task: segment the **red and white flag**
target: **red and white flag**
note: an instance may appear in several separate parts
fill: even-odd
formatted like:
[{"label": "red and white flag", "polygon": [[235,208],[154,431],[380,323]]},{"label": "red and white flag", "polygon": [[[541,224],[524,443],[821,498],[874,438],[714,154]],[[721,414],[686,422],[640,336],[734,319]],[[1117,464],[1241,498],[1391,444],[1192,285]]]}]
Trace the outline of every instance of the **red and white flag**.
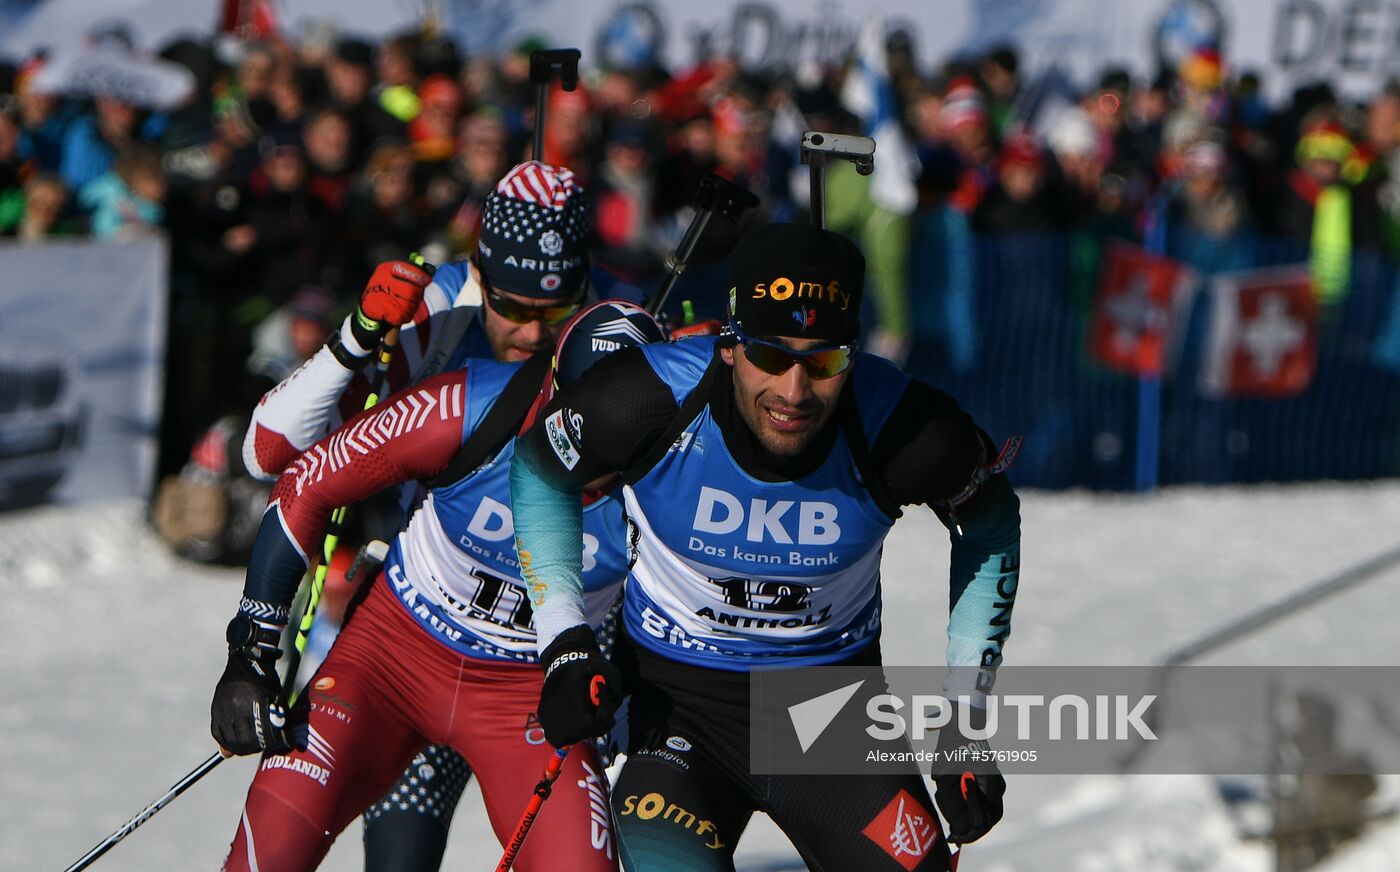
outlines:
[{"label": "red and white flag", "polygon": [[1140,375],[1160,376],[1166,367],[1169,353],[1179,333],[1177,326],[1182,320],[1182,305],[1186,302],[1193,283],[1191,271],[1181,263],[1151,254],[1136,246],[1112,242],[1105,250],[1089,334],[1093,356],[1107,367]]},{"label": "red and white flag", "polygon": [[1216,276],[1211,286],[1212,310],[1200,381],[1201,392],[1214,396],[1289,397],[1306,390],[1316,369],[1318,308],[1309,268],[1305,264]]}]

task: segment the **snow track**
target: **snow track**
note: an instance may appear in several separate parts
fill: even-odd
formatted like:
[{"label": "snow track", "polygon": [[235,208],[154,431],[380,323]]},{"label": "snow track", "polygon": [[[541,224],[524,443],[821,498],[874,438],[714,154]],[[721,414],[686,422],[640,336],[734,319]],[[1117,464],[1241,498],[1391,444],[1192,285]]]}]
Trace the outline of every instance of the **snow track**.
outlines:
[{"label": "snow track", "polygon": [[[146,805],[209,754],[208,703],[223,663],[222,631],[238,600],[242,572],[193,565],[171,557],[147,529],[138,505],[48,507],[0,517],[2,621],[0,625],[0,785],[0,870],[61,870]],[[1400,483],[1235,489],[1175,489],[1150,497],[1107,497],[1081,493],[1023,495],[1025,534],[1022,581],[1007,658],[1008,664],[1147,664],[1241,614],[1400,544]],[[1265,870],[1272,864],[1265,845],[1243,841],[1213,779],[1197,776],[1018,776],[1010,779],[1006,819],[985,841],[969,847],[962,868],[971,872]],[[1213,663],[1349,665],[1400,663],[1400,572],[1400,567],[1209,657]],[[225,763],[98,862],[101,871],[217,869],[232,835],[254,762],[245,758]],[[946,615],[946,533],[928,513],[915,512],[897,525],[886,548],[884,651],[888,663],[941,663]],[[450,870],[492,869],[498,854],[474,787],[460,805],[445,865]],[[1391,821],[1323,868],[1359,872],[1400,868],[1400,829]],[[802,869],[791,848],[766,819],[756,819],[739,847],[740,870]],[[362,868],[357,824],[339,840],[322,868],[342,872]]]}]

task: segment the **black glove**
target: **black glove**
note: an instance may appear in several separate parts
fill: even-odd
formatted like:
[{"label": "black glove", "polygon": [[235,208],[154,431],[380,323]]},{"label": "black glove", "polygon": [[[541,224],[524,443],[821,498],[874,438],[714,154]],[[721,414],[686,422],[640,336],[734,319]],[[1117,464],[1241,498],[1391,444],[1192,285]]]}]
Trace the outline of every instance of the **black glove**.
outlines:
[{"label": "black glove", "polygon": [[[986,739],[970,739],[960,731],[960,713],[955,711],[951,722],[940,730],[937,746],[937,758],[933,767],[937,804],[948,825],[947,841],[959,844],[973,842],[985,835],[1002,817],[1006,782],[999,770]],[[970,706],[967,710],[971,728],[980,732],[985,726],[986,712],[982,709]]]},{"label": "black glove", "polygon": [[558,749],[583,739],[604,735],[613,725],[614,715],[625,696],[620,671],[601,654],[593,629],[584,624],[565,630],[542,652],[541,662],[545,669],[545,678],[537,713],[547,741]]},{"label": "black glove", "polygon": [[223,749],[237,756],[263,752],[284,753],[293,749],[285,701],[275,665],[282,652],[278,646],[282,629],[279,625],[255,619],[241,613],[228,624],[227,636],[229,651],[227,665],[217,685],[211,706],[211,734]]}]

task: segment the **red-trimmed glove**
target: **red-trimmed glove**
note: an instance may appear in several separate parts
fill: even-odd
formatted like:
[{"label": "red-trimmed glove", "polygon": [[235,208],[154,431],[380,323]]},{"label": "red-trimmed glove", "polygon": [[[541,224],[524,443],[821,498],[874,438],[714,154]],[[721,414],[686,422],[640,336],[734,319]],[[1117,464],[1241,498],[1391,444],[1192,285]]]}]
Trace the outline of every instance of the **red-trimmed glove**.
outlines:
[{"label": "red-trimmed glove", "polygon": [[614,715],[625,696],[620,672],[600,651],[594,631],[585,624],[563,631],[541,654],[541,664],[545,670],[545,679],[538,708],[538,717],[549,744],[561,748],[586,738],[604,735],[613,725]]},{"label": "red-trimmed glove", "polygon": [[369,280],[361,297],[359,308],[365,317],[386,327],[403,325],[411,320],[421,303],[425,289],[432,280],[431,276],[427,271],[405,261],[388,261],[379,264]]},{"label": "red-trimmed glove", "polygon": [[[973,842],[985,835],[1002,817],[1006,782],[985,739],[970,739],[959,730],[959,712],[955,711],[952,722],[940,730],[937,744],[938,760],[933,767],[937,804],[948,825],[947,841],[956,844]],[[971,729],[980,732],[985,728],[985,710],[970,706],[968,711]]]}]

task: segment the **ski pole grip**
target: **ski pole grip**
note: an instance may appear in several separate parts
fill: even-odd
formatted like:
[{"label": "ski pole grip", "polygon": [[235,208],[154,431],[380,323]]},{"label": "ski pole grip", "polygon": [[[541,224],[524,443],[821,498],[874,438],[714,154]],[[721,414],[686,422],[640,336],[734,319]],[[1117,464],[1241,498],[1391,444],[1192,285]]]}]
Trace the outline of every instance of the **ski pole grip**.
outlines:
[{"label": "ski pole grip", "polygon": [[707,173],[701,180],[700,191],[697,195],[696,204],[698,208],[709,208],[722,215],[737,222],[747,210],[755,208],[759,205],[759,199],[754,193],[730,180],[713,173]]},{"label": "ski pole grip", "polygon": [[377,573],[385,561],[389,550],[388,544],[382,540],[375,539],[367,543],[360,549],[346,574],[346,581],[353,586],[358,585],[366,575]]},{"label": "ski pole grip", "polygon": [[601,690],[606,687],[606,679],[601,675],[596,675],[591,678],[589,689],[589,695],[591,703],[596,707],[600,705],[601,701]]},{"label": "ski pole grip", "polygon": [[578,80],[578,63],[581,56],[580,50],[575,48],[541,50],[532,52],[530,56],[530,80],[532,84],[547,86],[555,74],[559,75],[562,87],[567,91],[575,90]]}]

